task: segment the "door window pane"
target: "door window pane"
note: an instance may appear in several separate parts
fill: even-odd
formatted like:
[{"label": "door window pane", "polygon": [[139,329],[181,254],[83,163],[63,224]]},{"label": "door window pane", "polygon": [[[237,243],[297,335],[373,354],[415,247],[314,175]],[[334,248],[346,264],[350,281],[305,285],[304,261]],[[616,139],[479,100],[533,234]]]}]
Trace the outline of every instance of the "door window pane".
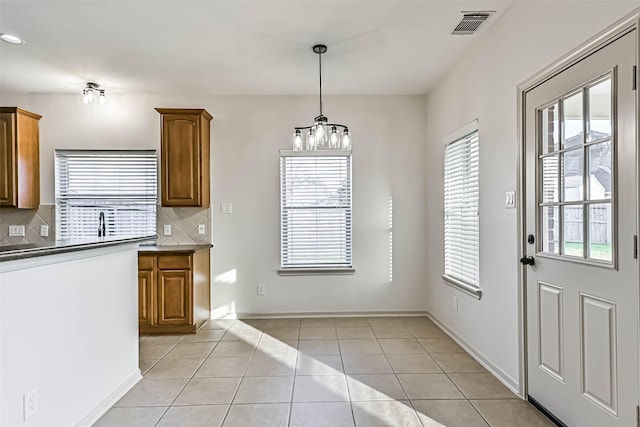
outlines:
[{"label": "door window pane", "polygon": [[588,140],[593,141],[609,137],[611,137],[612,131],[612,105],[611,80],[610,78],[589,88],[589,131]]},{"label": "door window pane", "polygon": [[564,234],[563,238],[564,242],[564,254],[570,256],[583,257],[583,207],[581,206],[564,206]]},{"label": "door window pane", "polygon": [[611,203],[604,203],[602,204],[594,204],[589,206],[589,258],[594,259],[608,261],[612,261],[612,212]]},{"label": "door window pane", "polygon": [[543,203],[552,202],[559,202],[558,179],[559,155],[553,155],[553,156],[542,158],[542,176],[543,194],[542,201]]},{"label": "door window pane", "polygon": [[563,114],[564,137],[563,144],[564,148],[568,148],[574,146],[583,144],[584,140],[583,127],[583,94],[582,91],[564,100],[563,105],[564,109]]},{"label": "door window pane", "polygon": [[558,151],[560,147],[559,136],[559,104],[557,103],[552,106],[545,109],[540,112],[541,116],[541,140],[542,148],[541,153],[544,154],[550,153]]},{"label": "door window pane", "polygon": [[562,163],[563,185],[563,201],[578,201],[583,200],[583,148],[562,153],[563,165]]},{"label": "door window pane", "polygon": [[544,206],[542,209],[542,251],[548,253],[559,254],[559,227],[560,223],[559,206]]},{"label": "door window pane", "polygon": [[612,183],[611,143],[609,141],[595,144],[588,147],[589,159],[589,200],[598,200],[611,199]]}]

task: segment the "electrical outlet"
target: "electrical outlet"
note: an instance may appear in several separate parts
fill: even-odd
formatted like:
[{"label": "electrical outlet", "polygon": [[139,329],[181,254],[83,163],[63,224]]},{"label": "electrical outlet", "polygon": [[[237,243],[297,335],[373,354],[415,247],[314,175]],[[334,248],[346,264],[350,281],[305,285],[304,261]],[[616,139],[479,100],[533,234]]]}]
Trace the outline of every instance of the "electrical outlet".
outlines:
[{"label": "electrical outlet", "polygon": [[41,225],[40,228],[40,235],[41,237],[45,237],[49,236],[49,226],[47,225]]},{"label": "electrical outlet", "polygon": [[24,421],[26,421],[30,418],[37,412],[39,404],[38,393],[38,388],[34,388],[23,396],[24,406]]},{"label": "electrical outlet", "polygon": [[458,299],[457,296],[454,296],[453,299],[453,307],[452,305],[453,310],[457,312],[459,309],[458,303]]},{"label": "electrical outlet", "polygon": [[257,294],[260,295],[265,295],[265,293],[266,289],[264,284],[258,284],[257,287]]},{"label": "electrical outlet", "polygon": [[165,224],[163,228],[163,232],[164,236],[171,236],[172,232],[172,226],[169,224]]},{"label": "electrical outlet", "polygon": [[9,236],[14,237],[24,237],[25,235],[25,226],[23,225],[10,225],[9,228]]},{"label": "electrical outlet", "polygon": [[205,224],[199,224],[198,229],[198,234],[203,235],[206,233],[206,228]]}]

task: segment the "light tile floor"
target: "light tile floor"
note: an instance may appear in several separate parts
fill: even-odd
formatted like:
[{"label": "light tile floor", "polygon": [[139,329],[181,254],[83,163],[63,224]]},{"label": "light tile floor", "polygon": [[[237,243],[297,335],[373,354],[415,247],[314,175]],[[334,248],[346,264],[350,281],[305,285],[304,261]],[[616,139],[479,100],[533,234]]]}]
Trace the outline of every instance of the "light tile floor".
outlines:
[{"label": "light tile floor", "polygon": [[465,427],[484,426],[550,426],[554,425],[527,402],[520,400],[426,317],[364,317],[360,318],[342,318],[247,320],[211,320],[195,335],[140,337],[140,369],[145,377],[96,423],[96,427],[116,426],[121,427],[270,426],[429,426]]}]

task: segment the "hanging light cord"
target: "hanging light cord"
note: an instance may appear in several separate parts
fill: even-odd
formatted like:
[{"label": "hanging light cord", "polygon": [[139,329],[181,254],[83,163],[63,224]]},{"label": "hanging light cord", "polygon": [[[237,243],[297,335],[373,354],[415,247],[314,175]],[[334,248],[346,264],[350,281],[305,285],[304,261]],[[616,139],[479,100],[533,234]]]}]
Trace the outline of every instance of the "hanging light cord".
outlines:
[{"label": "hanging light cord", "polygon": [[322,116],[323,115],[322,110],[322,59],[321,61],[322,56],[322,52],[318,53],[319,59],[319,90],[320,96],[319,100],[320,112],[320,116]]}]

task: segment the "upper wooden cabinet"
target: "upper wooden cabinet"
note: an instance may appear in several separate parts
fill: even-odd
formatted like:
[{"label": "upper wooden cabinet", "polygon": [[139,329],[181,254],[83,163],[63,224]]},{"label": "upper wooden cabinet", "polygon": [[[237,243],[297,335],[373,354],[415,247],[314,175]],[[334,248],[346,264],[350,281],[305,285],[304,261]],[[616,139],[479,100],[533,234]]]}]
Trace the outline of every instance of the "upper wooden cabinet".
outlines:
[{"label": "upper wooden cabinet", "polygon": [[39,207],[40,199],[39,154],[39,121],[42,116],[14,107],[0,107],[0,206],[13,207],[28,209],[35,209]]},{"label": "upper wooden cabinet", "polygon": [[175,207],[208,207],[210,203],[210,125],[212,117],[205,109],[177,109],[155,108],[161,115],[161,182],[162,206]]}]

